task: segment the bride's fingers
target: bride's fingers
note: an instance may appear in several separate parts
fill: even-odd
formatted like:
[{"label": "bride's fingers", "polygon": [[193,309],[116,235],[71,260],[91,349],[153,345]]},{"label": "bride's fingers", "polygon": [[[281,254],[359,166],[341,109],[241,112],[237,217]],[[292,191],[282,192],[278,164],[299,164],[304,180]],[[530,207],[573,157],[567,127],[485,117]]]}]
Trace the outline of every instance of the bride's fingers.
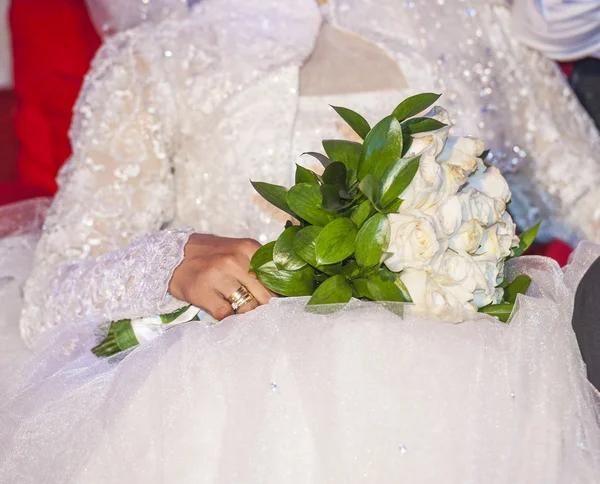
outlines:
[{"label": "bride's fingers", "polygon": [[224,277],[219,282],[214,285],[216,291],[222,295],[224,299],[228,300],[231,296],[243,286],[251,292],[253,293],[254,298],[240,307],[236,312],[239,314],[243,314],[255,308],[260,304],[251,288],[248,287],[245,282],[234,276],[235,277]]},{"label": "bride's fingers", "polygon": [[259,304],[256,299],[253,299],[239,307],[238,311],[237,309],[237,314],[243,314],[257,308]]},{"label": "bride's fingers", "polygon": [[215,291],[211,291],[204,294],[201,302],[196,302],[191,301],[192,304],[205,310],[213,317],[219,321],[228,317],[234,314],[232,306],[222,295]]},{"label": "bride's fingers", "polygon": [[260,305],[267,304],[273,295],[257,278],[253,273],[247,273],[241,276],[240,280],[244,285],[253,295],[256,299]]}]

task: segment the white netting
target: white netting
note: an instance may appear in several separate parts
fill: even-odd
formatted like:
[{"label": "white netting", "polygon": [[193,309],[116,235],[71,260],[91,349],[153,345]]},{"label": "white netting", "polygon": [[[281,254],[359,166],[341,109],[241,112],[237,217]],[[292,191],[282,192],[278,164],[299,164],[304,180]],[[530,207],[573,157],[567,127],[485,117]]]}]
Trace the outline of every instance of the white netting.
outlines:
[{"label": "white netting", "polygon": [[0,395],[0,481],[25,483],[52,482],[118,483],[357,482],[575,484],[596,482],[600,463],[599,395],[588,383],[570,322],[574,288],[600,248],[590,245],[581,248],[564,276],[553,260],[528,258],[518,264],[534,278],[533,297],[522,297],[518,314],[509,325],[485,319],[453,326],[406,316],[404,320],[373,304],[356,303],[336,314],[327,316],[304,313],[302,299],[281,300],[243,316],[232,317],[217,325],[199,323],[183,324],[125,355],[99,361],[88,351],[95,340],[92,334],[63,327],[34,358],[13,367]]}]

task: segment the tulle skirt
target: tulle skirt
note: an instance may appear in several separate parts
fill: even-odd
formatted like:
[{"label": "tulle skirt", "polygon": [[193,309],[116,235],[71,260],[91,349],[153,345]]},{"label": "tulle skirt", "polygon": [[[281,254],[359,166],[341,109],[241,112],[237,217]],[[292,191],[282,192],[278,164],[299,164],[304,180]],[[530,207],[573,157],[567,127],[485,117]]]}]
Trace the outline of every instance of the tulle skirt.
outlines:
[{"label": "tulle skirt", "polygon": [[3,377],[0,393],[0,482],[7,483],[428,483],[562,483],[598,483],[600,474],[600,397],[588,382],[570,323],[574,291],[583,273],[600,253],[599,246],[582,245],[564,276],[556,264],[541,257],[524,258],[509,270],[527,272],[535,280],[529,296],[520,298],[518,310],[509,325],[485,318],[453,326],[414,316],[407,308],[403,317],[376,304],[354,301],[336,314],[306,313],[303,299],[279,299],[246,315],[231,317],[217,324],[191,323],[175,327],[160,337],[125,354],[99,360],[89,351],[99,337],[83,323],[54,331],[34,353],[13,361]]},{"label": "tulle skirt", "polygon": [[50,204],[51,200],[47,198],[39,198],[0,207],[0,374],[9,367],[16,356],[28,353],[19,333],[19,324],[23,285],[31,269],[34,251],[41,234],[43,222]]}]

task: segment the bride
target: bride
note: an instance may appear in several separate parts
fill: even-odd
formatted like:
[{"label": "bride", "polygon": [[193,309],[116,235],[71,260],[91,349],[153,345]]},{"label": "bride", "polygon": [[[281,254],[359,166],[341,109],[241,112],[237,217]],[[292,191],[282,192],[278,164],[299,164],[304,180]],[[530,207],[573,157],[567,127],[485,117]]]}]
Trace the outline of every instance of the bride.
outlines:
[{"label": "bride", "polygon": [[[551,261],[536,257],[519,263],[536,283],[508,326],[486,318],[453,326],[408,316],[401,320],[375,305],[353,302],[343,311],[327,316],[304,313],[301,300],[276,298],[248,273],[249,259],[259,245],[277,237],[286,219],[254,196],[249,178],[290,186],[297,154],[320,149],[321,138],[352,137],[327,104],[346,105],[374,120],[388,113],[400,100],[418,91],[443,91],[458,131],[478,135],[492,145],[492,160],[509,175],[514,193],[513,216],[524,225],[543,217],[546,236],[600,240],[598,135],[550,63],[511,41],[507,9],[490,1],[371,2],[348,0],[318,6],[313,0],[205,0],[191,7],[179,0],[89,2],[101,30],[111,34],[96,58],[77,105],[72,133],[74,155],[60,174],[60,190],[47,215],[24,294],[20,334],[34,352],[5,365],[0,392],[0,482],[209,482],[592,483],[600,467],[600,398],[588,382],[570,323],[574,290],[583,273],[600,252],[594,244],[582,244],[565,275]],[[203,308],[221,323],[204,322],[181,325],[125,354],[99,360],[90,351],[106,322],[169,312],[190,303]],[[234,314],[227,298],[244,284],[256,297]],[[27,248],[22,237],[3,241],[12,251],[6,267],[27,266],[14,257]],[[3,295],[2,318],[7,325],[18,297],[16,289]]]}]

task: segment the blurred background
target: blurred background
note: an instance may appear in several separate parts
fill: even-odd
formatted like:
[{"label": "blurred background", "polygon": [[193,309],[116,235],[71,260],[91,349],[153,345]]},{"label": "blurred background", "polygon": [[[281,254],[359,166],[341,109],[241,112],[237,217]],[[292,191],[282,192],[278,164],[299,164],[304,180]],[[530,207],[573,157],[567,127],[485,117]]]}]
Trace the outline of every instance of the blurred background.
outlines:
[{"label": "blurred background", "polygon": [[0,181],[6,181],[14,179],[17,148],[16,138],[12,124],[12,114],[15,104],[15,97],[12,89],[12,59],[8,20],[7,16],[9,0],[0,0],[0,149],[2,154],[0,158]]},{"label": "blurred background", "polygon": [[72,109],[89,64],[101,42],[89,18],[84,0],[0,0],[0,205],[39,196],[52,196],[57,189],[55,179],[59,169],[70,154],[68,135]]}]

